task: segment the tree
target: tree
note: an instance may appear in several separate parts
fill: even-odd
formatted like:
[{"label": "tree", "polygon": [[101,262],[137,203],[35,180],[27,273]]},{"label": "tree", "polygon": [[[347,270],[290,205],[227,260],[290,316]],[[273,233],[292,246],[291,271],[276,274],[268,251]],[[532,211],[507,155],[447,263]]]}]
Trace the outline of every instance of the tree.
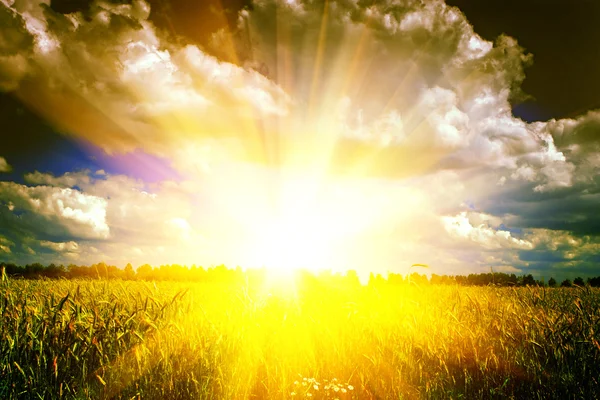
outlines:
[{"label": "tree", "polygon": [[571,281],[569,279],[566,279],[561,283],[561,287],[571,287],[572,285]]},{"label": "tree", "polygon": [[103,262],[99,262],[101,263],[91,265],[91,267],[98,279],[104,278],[108,278],[107,265]]},{"label": "tree", "polygon": [[548,282],[548,286],[551,287],[556,287],[557,283],[555,279],[552,277],[551,277]]},{"label": "tree", "polygon": [[360,285],[360,281],[357,272],[354,270],[348,270],[346,273],[346,282],[353,285]]},{"label": "tree", "polygon": [[153,271],[153,267],[148,264],[144,264],[144,265],[138,267],[136,271],[136,276],[137,274],[138,279],[146,280],[150,280]]},{"label": "tree", "polygon": [[600,287],[600,277],[594,277],[592,278],[588,278],[587,280],[587,284],[592,287]]},{"label": "tree", "polygon": [[129,280],[133,280],[135,277],[135,272],[130,262],[125,266],[124,271],[124,279]]},{"label": "tree", "polygon": [[409,275],[408,282],[414,284],[418,286],[424,285],[429,283],[429,281],[426,275],[424,274],[418,274],[417,272],[413,272],[413,273]]},{"label": "tree", "polygon": [[529,275],[524,276],[522,282],[524,286],[534,286],[535,284],[535,280],[531,274],[527,274]]},{"label": "tree", "polygon": [[62,265],[58,266],[53,263],[46,267],[44,273],[43,273],[46,277],[53,278],[58,278],[64,276],[66,273],[66,268]]},{"label": "tree", "polygon": [[573,282],[574,285],[577,286],[581,287],[585,285],[584,279],[580,277],[576,277]]}]

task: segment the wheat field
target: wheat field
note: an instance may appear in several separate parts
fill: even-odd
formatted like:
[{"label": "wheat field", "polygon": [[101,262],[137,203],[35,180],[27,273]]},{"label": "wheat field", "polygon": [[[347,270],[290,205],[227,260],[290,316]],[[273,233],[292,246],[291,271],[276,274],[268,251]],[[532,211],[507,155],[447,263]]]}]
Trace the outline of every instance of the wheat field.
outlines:
[{"label": "wheat field", "polygon": [[151,282],[112,280],[18,280],[4,277],[0,287],[0,398],[13,399],[310,399],[517,398],[598,398],[600,358],[600,291],[589,288],[532,288],[462,287],[451,285],[392,285],[385,282],[369,285],[343,280],[308,278],[277,282],[237,279],[211,283]]}]

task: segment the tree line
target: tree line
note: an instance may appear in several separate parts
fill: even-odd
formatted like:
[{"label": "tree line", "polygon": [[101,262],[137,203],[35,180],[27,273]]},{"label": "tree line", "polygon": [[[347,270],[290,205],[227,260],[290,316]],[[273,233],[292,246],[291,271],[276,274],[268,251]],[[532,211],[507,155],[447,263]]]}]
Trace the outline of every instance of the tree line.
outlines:
[{"label": "tree line", "polygon": [[[145,264],[135,268],[129,263],[123,269],[103,262],[86,266],[71,264],[66,266],[62,265],[50,264],[45,266],[39,263],[28,264],[24,266],[1,262],[0,268],[6,276],[28,279],[48,278],[53,279],[112,279],[158,281],[184,281],[199,282],[249,280],[262,280],[266,274],[266,270],[262,269],[243,270],[239,267],[232,269],[222,265],[206,268],[194,265],[190,267],[176,264],[156,266]],[[579,276],[573,280],[565,279],[560,284],[552,277],[546,282],[542,280],[537,280],[530,274],[519,276],[500,272],[496,272],[462,275],[441,275],[433,274],[429,277],[424,274],[414,272],[409,275],[390,273],[385,277],[380,274],[371,273],[368,281],[369,285],[393,284],[446,284],[466,286],[533,286],[562,287],[583,286],[600,287],[600,277],[591,277],[585,280]],[[357,271],[350,270],[344,274],[322,271],[317,274],[319,278],[331,280],[359,282]],[[303,271],[303,276],[307,277],[310,273]]]},{"label": "tree line", "polygon": [[559,287],[585,286],[600,287],[600,277],[588,278],[586,282],[581,276],[576,278],[572,281],[568,279],[563,280],[560,284],[552,277],[546,282],[542,279],[537,281],[531,274],[526,274],[518,276],[514,273],[510,274],[499,272],[482,273],[463,275],[445,275],[431,274],[430,278],[427,275],[414,272],[408,276],[392,273],[388,274],[387,280],[380,275],[375,275],[371,274],[369,282],[382,283],[385,281],[398,284],[411,282],[419,285],[424,284],[448,284],[464,286],[501,286],[505,287],[524,286]]},{"label": "tree line", "polygon": [[145,264],[135,268],[129,263],[123,268],[101,262],[87,266],[82,266],[71,264],[66,266],[53,264],[45,266],[39,263],[29,264],[22,266],[10,263],[0,263],[0,267],[7,276],[28,279],[48,278],[53,279],[112,279],[158,281],[197,281],[218,280],[225,281],[234,280],[241,277],[245,274],[240,268],[230,269],[222,265],[206,269],[202,267],[193,266],[189,267],[176,264],[155,267]]}]

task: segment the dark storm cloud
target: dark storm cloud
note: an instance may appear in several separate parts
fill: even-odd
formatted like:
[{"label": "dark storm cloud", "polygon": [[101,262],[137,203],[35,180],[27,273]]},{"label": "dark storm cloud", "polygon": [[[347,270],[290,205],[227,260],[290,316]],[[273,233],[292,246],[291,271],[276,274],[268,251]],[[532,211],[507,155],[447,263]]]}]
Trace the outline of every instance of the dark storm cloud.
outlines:
[{"label": "dark storm cloud", "polygon": [[576,119],[558,120],[551,120],[548,124],[548,129],[552,135],[558,148],[564,151],[567,157],[577,160],[581,158],[584,162],[586,157],[593,153],[598,153],[600,150],[600,111],[591,111]]},{"label": "dark storm cloud", "polygon": [[0,92],[14,90],[17,86],[19,81],[27,75],[29,71],[29,64],[28,55],[33,49],[34,39],[25,27],[25,22],[22,16],[7,7],[0,6],[0,23],[3,27],[0,31]]},{"label": "dark storm cloud", "polygon": [[519,39],[519,43],[535,56],[535,62],[527,69],[527,78],[523,81],[522,89],[534,98],[517,107],[514,113],[527,120],[546,120],[552,118],[574,117],[584,113],[588,110],[600,108],[600,81],[597,74],[600,69],[600,30],[597,25],[600,18],[600,2],[584,0],[580,1],[562,0],[492,0],[488,1],[448,0],[447,3],[459,7],[477,32],[485,38],[491,40],[503,33]]},{"label": "dark storm cloud", "polygon": [[547,193],[541,193],[533,191],[533,185],[526,185],[483,202],[481,206],[484,211],[496,215],[511,215],[512,224],[524,228],[545,228],[555,230],[563,230],[572,232],[577,235],[600,235],[600,215],[598,211],[600,200],[599,179],[595,177],[596,185],[592,187],[584,186],[563,189]]},{"label": "dark storm cloud", "polygon": [[564,279],[573,279],[576,277],[585,277],[598,276],[598,263],[600,259],[597,248],[591,252],[570,258],[565,258],[562,253],[551,251],[538,251],[530,253],[523,253],[522,255],[527,261],[527,271],[539,277],[545,277],[546,283],[550,276],[556,278],[559,282]]},{"label": "dark storm cloud", "polygon": [[[151,9],[150,18],[157,28],[172,36],[174,40],[201,45],[210,51],[219,52],[211,46],[212,35],[220,29],[226,29],[233,32],[237,30],[236,26],[240,11],[244,9],[252,9],[252,0],[204,0],[200,1],[190,0],[148,0]],[[80,12],[84,14],[89,14],[95,1],[91,0],[52,0],[50,5],[51,9],[58,13],[65,14]],[[132,4],[133,0],[110,0],[114,4]]]},{"label": "dark storm cloud", "polygon": [[[514,215],[514,223],[525,228],[542,228],[569,231],[578,236],[585,235],[600,235],[600,215],[598,211],[600,204],[600,120],[598,112],[591,112],[577,119],[559,120],[549,121],[544,129],[553,137],[557,151],[561,152],[566,163],[570,164],[570,185],[549,190],[536,190],[538,186],[536,180],[544,164],[530,169],[530,183],[520,178],[506,185],[506,189],[495,198],[485,200],[482,206],[486,211],[496,215]],[[531,166],[535,164],[525,156],[520,163]]]},{"label": "dark storm cloud", "polygon": [[558,251],[530,250],[532,251],[520,251],[519,256],[520,260],[527,262],[536,263],[546,263],[544,264],[562,262],[566,260],[562,252]]}]

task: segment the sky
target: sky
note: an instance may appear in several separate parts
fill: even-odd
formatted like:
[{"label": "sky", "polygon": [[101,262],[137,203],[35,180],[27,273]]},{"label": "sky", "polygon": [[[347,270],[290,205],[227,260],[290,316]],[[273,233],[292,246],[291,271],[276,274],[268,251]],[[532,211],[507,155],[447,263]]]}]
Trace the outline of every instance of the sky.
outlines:
[{"label": "sky", "polygon": [[90,264],[102,261],[114,265],[169,264],[267,267],[280,273],[297,268],[406,273],[412,263],[428,263],[430,273],[454,275],[495,271],[559,279],[600,275],[600,46],[600,4],[592,1],[486,1],[342,0],[316,1],[302,0],[48,1],[0,0],[0,262]]}]

